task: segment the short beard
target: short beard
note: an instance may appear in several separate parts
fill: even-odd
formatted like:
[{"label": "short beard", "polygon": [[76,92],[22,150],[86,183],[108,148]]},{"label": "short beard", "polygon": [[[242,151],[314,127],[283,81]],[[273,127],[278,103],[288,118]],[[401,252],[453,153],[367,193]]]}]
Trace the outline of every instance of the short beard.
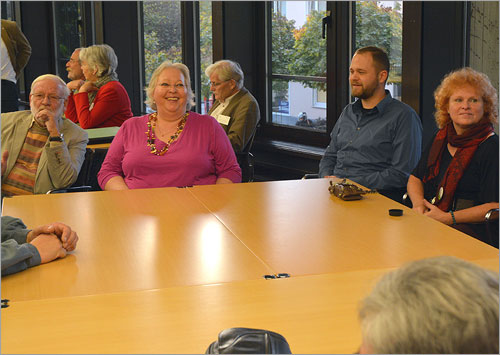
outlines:
[{"label": "short beard", "polygon": [[372,87],[370,88],[363,88],[363,89],[360,94],[356,95],[352,95],[360,99],[366,99],[364,100],[371,98],[375,92],[377,88],[376,87]]}]

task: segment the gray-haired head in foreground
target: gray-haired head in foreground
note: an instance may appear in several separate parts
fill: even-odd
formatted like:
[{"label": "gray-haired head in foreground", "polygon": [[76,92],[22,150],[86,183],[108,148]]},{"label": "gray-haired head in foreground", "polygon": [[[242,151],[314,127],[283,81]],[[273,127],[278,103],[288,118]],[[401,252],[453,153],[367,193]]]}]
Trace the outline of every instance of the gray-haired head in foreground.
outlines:
[{"label": "gray-haired head in foreground", "polygon": [[66,84],[63,79],[62,80],[59,76],[52,74],[44,74],[39,76],[32,82],[30,90],[30,95],[31,93],[32,95],[35,84],[43,80],[49,79],[54,81],[58,83],[59,87],[62,92],[62,97],[66,100],[68,97],[70,93],[69,89],[67,88]]},{"label": "gray-haired head in foreground", "polygon": [[220,60],[208,66],[205,71],[205,74],[209,77],[215,72],[218,76],[221,81],[234,80],[238,89],[242,88],[244,84],[244,74],[239,64],[236,62],[229,60]]},{"label": "gray-haired head in foreground", "polygon": [[118,60],[116,55],[112,47],[106,44],[99,44],[80,49],[79,58],[81,62],[83,60],[87,62],[89,67],[97,70],[96,76],[100,78],[106,75],[111,75],[115,77],[118,64]]},{"label": "gray-haired head in foreground", "polygon": [[363,336],[363,343],[374,353],[394,354],[398,353],[447,354],[469,353],[498,354],[499,346],[499,274],[451,256],[444,256],[415,261],[383,276],[371,292],[361,303],[359,314]]},{"label": "gray-haired head in foreground", "polygon": [[187,92],[187,101],[186,110],[189,111],[195,104],[194,98],[194,94],[191,88],[191,85],[189,68],[185,65],[181,63],[173,63],[167,60],[162,63],[156,68],[151,77],[148,87],[146,88],[146,92],[147,98],[145,102],[150,108],[156,111],[157,110],[157,106],[153,98],[153,94],[157,84],[160,74],[166,69],[172,67],[177,69],[181,72],[184,77],[185,85]]}]

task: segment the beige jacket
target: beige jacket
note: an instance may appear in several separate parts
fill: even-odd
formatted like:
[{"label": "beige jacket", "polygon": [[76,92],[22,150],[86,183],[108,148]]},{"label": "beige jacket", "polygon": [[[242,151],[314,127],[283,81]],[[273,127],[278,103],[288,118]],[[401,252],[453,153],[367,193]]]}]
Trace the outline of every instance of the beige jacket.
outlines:
[{"label": "beige jacket", "polygon": [[[260,112],[258,103],[251,93],[244,88],[242,88],[231,100],[227,107],[222,113],[223,115],[231,117],[227,125],[221,124],[229,138],[235,152],[241,152],[249,142],[253,134],[260,119]],[[217,100],[207,114],[210,115],[220,104],[220,102]]]},{"label": "beige jacket", "polygon": [[[64,143],[56,146],[51,147],[49,142],[47,141],[40,158],[35,180],[34,194],[42,194],[52,189],[57,189],[71,186],[77,178],[85,157],[86,148],[88,141],[88,133],[69,120],[62,118],[60,125],[60,131],[64,136]],[[32,122],[32,115],[30,111],[20,111],[16,112],[6,113],[1,115],[1,155],[6,149],[9,153],[5,172],[2,178],[7,177],[14,166],[18,156],[22,148],[29,128]]]}]

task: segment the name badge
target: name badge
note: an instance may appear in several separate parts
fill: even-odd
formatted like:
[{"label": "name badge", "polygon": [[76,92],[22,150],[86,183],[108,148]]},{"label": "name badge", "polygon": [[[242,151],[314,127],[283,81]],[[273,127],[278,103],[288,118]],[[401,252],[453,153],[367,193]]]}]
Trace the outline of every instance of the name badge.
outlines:
[{"label": "name badge", "polygon": [[228,125],[229,122],[231,118],[230,116],[222,115],[218,115],[217,120],[220,124]]}]

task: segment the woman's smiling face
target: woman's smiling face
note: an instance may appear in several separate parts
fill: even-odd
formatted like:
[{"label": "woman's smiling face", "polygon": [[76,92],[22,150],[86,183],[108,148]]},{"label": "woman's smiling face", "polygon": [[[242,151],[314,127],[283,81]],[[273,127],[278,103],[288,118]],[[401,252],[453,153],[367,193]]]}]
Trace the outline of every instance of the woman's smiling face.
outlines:
[{"label": "woman's smiling face", "polygon": [[181,71],[174,67],[170,67],[163,70],[160,74],[153,93],[153,98],[156,104],[159,113],[181,116],[186,112],[187,102],[187,91],[185,83],[185,79]]}]

